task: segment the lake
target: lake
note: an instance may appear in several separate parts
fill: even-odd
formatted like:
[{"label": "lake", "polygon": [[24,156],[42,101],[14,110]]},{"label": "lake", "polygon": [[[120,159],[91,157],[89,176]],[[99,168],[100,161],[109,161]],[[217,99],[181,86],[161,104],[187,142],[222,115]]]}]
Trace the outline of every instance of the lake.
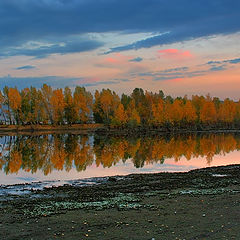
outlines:
[{"label": "lake", "polygon": [[58,185],[71,182],[71,180],[82,179],[82,183],[89,184],[95,182],[88,179],[92,178],[117,175],[126,175],[132,173],[176,172],[182,172],[204,167],[225,165],[232,164],[240,164],[240,135],[232,133],[223,133],[219,134],[197,134],[135,137],[87,135],[61,134],[53,134],[32,136],[28,135],[10,136],[0,136],[0,185],[6,185],[35,182],[45,182],[45,186]]}]

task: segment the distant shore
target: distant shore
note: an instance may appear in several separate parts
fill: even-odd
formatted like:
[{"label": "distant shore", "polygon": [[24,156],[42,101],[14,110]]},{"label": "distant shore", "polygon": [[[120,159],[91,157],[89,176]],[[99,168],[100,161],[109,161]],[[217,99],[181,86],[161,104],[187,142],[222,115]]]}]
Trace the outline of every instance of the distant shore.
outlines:
[{"label": "distant shore", "polygon": [[165,127],[160,127],[138,126],[133,128],[127,127],[117,127],[107,126],[103,124],[83,124],[61,125],[41,125],[35,124],[33,125],[0,125],[0,135],[6,135],[29,134],[34,134],[38,135],[41,134],[62,133],[85,134],[91,133],[121,135],[131,135],[135,134],[140,135],[170,134],[193,133],[205,133],[240,132],[240,126],[228,127],[222,127],[211,125],[203,125],[196,127],[197,126],[181,127],[173,127],[169,128]]},{"label": "distant shore", "polygon": [[100,129],[102,129],[105,127],[101,124],[83,124],[63,125],[39,125],[35,124],[37,125],[24,125],[26,126],[20,125],[0,125],[0,134],[14,134],[12,135],[19,134],[25,134],[34,133],[38,134],[45,133],[50,133],[67,132],[72,133],[70,132],[83,133],[94,132]]}]

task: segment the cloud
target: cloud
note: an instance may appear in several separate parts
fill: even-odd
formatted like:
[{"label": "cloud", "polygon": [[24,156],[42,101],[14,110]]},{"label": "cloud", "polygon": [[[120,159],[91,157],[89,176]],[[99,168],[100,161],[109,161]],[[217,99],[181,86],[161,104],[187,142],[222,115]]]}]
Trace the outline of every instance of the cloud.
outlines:
[{"label": "cloud", "polygon": [[[101,60],[102,61],[94,65],[98,67],[111,68],[113,67],[114,69],[117,65],[118,68],[121,64],[122,66],[127,64],[128,66],[129,64],[129,62],[132,57],[123,55],[120,53],[114,53],[112,56],[108,57],[105,58]],[[138,59],[137,59],[138,61],[140,60]]]},{"label": "cloud", "polygon": [[178,59],[178,60],[181,59],[190,58],[194,56],[189,52],[191,51],[186,51],[175,49],[165,49],[163,50],[158,50],[158,57],[161,58]]},{"label": "cloud", "polygon": [[102,85],[112,85],[120,83],[119,81],[99,81],[101,82],[89,83],[85,83],[81,85],[85,87],[90,87]]},{"label": "cloud", "polygon": [[176,68],[172,68],[163,70],[160,72],[166,73],[171,72],[182,71],[186,71],[190,68],[188,67],[180,67]]},{"label": "cloud", "polygon": [[224,64],[222,63],[236,64],[240,63],[240,58],[237,58],[233,59],[223,60],[213,61],[209,61],[206,63],[210,65],[215,64]]},{"label": "cloud", "polygon": [[150,77],[155,81],[163,81],[176,79],[180,79],[189,77],[193,77],[202,75],[207,72],[205,71],[207,70],[195,71],[189,71],[189,68],[187,67],[178,67],[180,68],[163,69],[165,70],[149,72],[138,73],[138,76],[143,77]]},{"label": "cloud", "polygon": [[219,71],[226,70],[228,66],[233,65],[231,64],[236,64],[240,63],[240,58],[234,58],[236,59],[221,60],[213,61],[209,61],[205,64],[208,65],[209,65],[212,67],[208,70],[213,71]]},{"label": "cloud", "polygon": [[139,62],[143,61],[143,58],[139,57],[135,57],[137,58],[130,59],[129,62]]},{"label": "cloud", "polygon": [[209,62],[206,64],[196,66],[192,69],[188,67],[181,67],[165,69],[158,71],[147,72],[143,72],[137,73],[138,78],[139,77],[149,77],[154,81],[162,81],[175,80],[179,80],[187,78],[191,78],[206,75],[210,73],[219,71],[223,71],[227,69],[227,66],[223,64],[221,65],[212,65],[213,61],[210,62],[211,66],[209,69]]},{"label": "cloud", "polygon": [[[148,48],[154,46],[167,44],[220,34],[228,34],[240,31],[240,14],[239,10],[240,6],[240,1],[236,0],[201,0],[197,1],[187,0],[182,0],[180,4],[178,0],[130,0],[67,0],[40,0],[36,1],[30,0],[0,0],[1,15],[0,28],[0,52],[3,52],[2,57],[21,55],[42,57],[57,53],[63,54],[86,51],[96,49],[102,45],[99,41],[90,37],[86,40],[89,44],[80,41],[79,44],[68,42],[75,36],[85,36],[91,33],[97,34],[102,33],[116,32],[123,33],[159,33],[158,35],[134,42],[132,42],[112,48],[107,52],[118,52],[133,49]],[[18,49],[30,42],[38,42],[52,44],[36,50],[30,50]],[[61,46],[60,43],[64,43],[65,47]]]},{"label": "cloud", "polygon": [[22,89],[26,87],[29,87],[29,84],[34,87],[39,88],[44,84],[46,84],[51,85],[51,86],[56,88],[58,87],[69,86],[69,87],[77,85],[76,82],[80,82],[84,80],[84,78],[71,78],[56,76],[52,76],[32,77],[13,77],[9,75],[5,77],[0,77],[0,89],[2,89],[6,86],[11,87],[17,87],[20,89]]},{"label": "cloud", "polygon": [[119,60],[115,58],[109,57],[110,58],[106,58],[105,61],[108,63],[119,63]]},{"label": "cloud", "polygon": [[86,82],[81,84],[82,86],[89,87],[97,86],[102,85],[113,85],[126,82],[130,82],[131,80],[124,78],[115,78],[109,81],[99,81],[99,79],[94,80],[94,82],[88,82],[88,80],[86,80]]},{"label": "cloud", "polygon": [[37,88],[41,88],[43,84],[47,84],[53,87],[54,88],[62,88],[66,86],[73,87],[77,85],[86,87],[90,87],[102,85],[112,85],[130,81],[129,79],[121,78],[116,78],[112,80],[106,81],[102,81],[98,78],[92,77],[93,78],[85,77],[77,77],[79,78],[71,77],[52,76],[30,77],[12,77],[11,75],[7,75],[9,76],[0,77],[0,89],[2,89],[6,86],[11,87],[18,87],[18,89],[24,89],[22,88],[33,86]]},{"label": "cloud", "polygon": [[226,69],[224,65],[220,66],[213,66],[208,70],[210,71],[214,71],[212,72],[217,71],[222,71]]},{"label": "cloud", "polygon": [[0,53],[0,57],[19,56],[19,55],[28,56],[39,58],[44,58],[52,54],[60,54],[62,55],[72,53],[77,53],[81,52],[94,50],[103,45],[103,43],[96,41],[84,38],[73,38],[72,40],[70,36],[70,39],[62,42],[55,42],[55,40],[51,40],[47,43],[40,43],[34,47],[32,45],[28,46],[23,46],[25,45],[18,47],[4,48]]},{"label": "cloud", "polygon": [[27,65],[23,66],[15,68],[15,70],[29,70],[34,69],[37,67],[30,65]]},{"label": "cloud", "polygon": [[235,64],[240,63],[240,58],[235,58],[237,59],[226,60],[223,62],[227,62],[231,64]]}]

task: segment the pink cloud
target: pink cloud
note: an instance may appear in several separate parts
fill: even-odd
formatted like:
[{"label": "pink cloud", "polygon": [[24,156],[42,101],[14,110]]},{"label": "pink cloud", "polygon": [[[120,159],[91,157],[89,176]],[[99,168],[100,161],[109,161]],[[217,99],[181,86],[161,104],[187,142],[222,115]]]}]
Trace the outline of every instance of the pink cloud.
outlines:
[{"label": "pink cloud", "polygon": [[109,63],[118,63],[118,60],[114,58],[110,57],[108,58],[106,58],[105,61]]},{"label": "pink cloud", "polygon": [[128,64],[129,60],[132,59],[132,56],[125,56],[120,53],[115,53],[110,57],[108,57],[103,60],[103,61],[105,64],[109,64],[113,65],[114,64],[121,65]]},{"label": "pink cloud", "polygon": [[187,51],[175,49],[163,49],[165,50],[160,50],[156,51],[158,52],[158,57],[161,58],[179,59],[181,59],[192,58],[193,56],[190,51],[186,50]]}]

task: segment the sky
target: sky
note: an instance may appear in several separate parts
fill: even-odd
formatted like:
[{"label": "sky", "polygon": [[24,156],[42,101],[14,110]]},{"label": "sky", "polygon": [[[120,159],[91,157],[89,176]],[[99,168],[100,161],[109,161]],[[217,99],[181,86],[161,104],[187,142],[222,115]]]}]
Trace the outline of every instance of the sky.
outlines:
[{"label": "sky", "polygon": [[55,88],[82,86],[93,93],[96,89],[109,88],[120,94],[125,93],[130,94],[136,87],[155,92],[163,90],[166,95],[179,96],[198,94],[203,95],[209,94],[223,99],[227,97],[238,100],[240,96],[240,0],[234,0],[111,0],[0,0],[0,89],[6,85],[12,87],[16,86],[20,89],[31,86],[40,87],[45,83]]}]

